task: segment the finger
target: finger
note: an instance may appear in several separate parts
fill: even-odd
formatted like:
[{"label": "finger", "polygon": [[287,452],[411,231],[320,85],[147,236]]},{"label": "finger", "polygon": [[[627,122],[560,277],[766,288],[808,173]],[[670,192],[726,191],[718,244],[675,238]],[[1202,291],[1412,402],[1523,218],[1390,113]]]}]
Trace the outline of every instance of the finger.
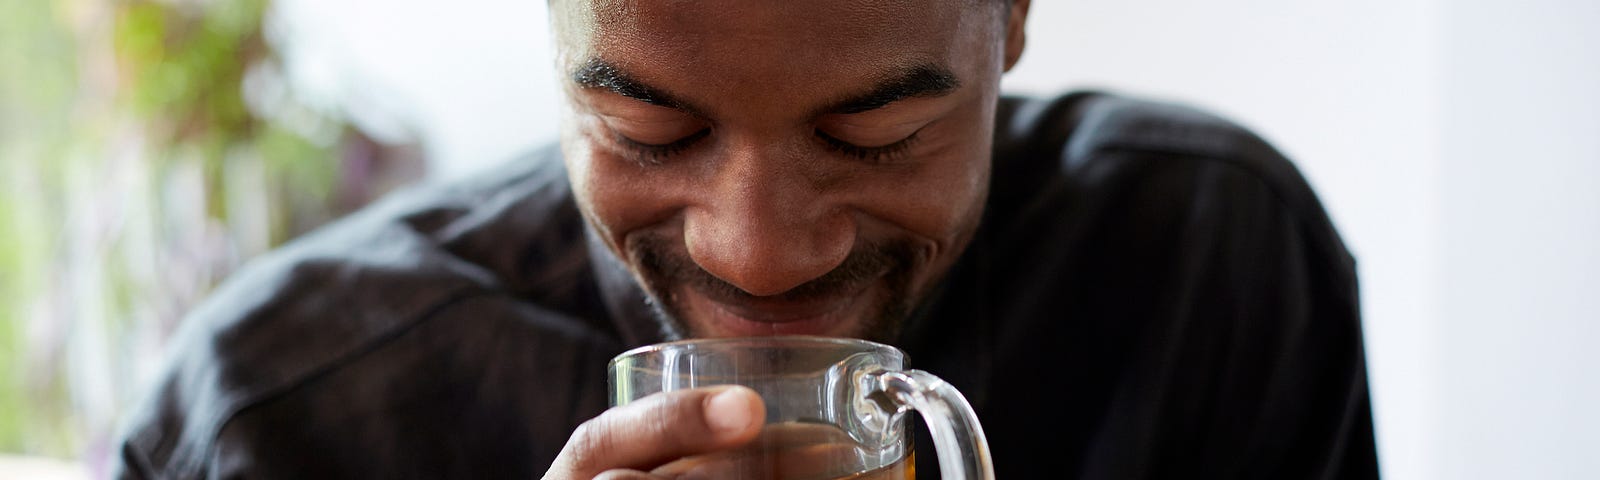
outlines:
[{"label": "finger", "polygon": [[557,458],[546,479],[588,478],[610,469],[630,469],[645,470],[677,458],[723,450],[746,443],[756,436],[764,422],[765,409],[758,395],[747,387],[724,386],[654,394],[624,406],[613,408],[579,426]]},{"label": "finger", "polygon": [[870,470],[870,461],[854,443],[835,443],[803,445],[771,446],[758,440],[750,445],[760,445],[739,450],[737,454],[723,454],[682,459],[667,464],[650,471],[654,475],[682,480],[691,479],[758,478],[838,478]]},{"label": "finger", "polygon": [[669,477],[659,476],[636,470],[618,469],[614,469],[603,472],[594,478],[594,480],[668,480]]}]

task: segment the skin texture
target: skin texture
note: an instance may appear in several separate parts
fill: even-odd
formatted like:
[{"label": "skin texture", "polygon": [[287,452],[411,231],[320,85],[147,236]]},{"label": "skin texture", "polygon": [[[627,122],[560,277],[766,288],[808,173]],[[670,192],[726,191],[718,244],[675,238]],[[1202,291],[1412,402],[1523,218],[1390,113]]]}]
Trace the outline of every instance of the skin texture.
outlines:
[{"label": "skin texture", "polygon": [[[687,337],[811,334],[888,340],[906,315],[953,265],[977,228],[987,193],[994,112],[1000,76],[1021,56],[1027,1],[715,0],[554,0],[551,5],[566,95],[562,147],[577,203],[593,233],[646,290],[668,332]],[[576,433],[546,478],[648,478],[644,473],[673,459],[730,448],[754,436],[755,429],[690,444],[664,434],[644,443],[631,429],[704,431],[717,415],[760,419],[761,401],[752,395],[714,410],[649,408],[662,402],[639,402],[607,411]],[[671,395],[707,395],[694,389]]]},{"label": "skin texture", "polygon": [[[600,241],[645,286],[669,332],[696,337],[807,333],[888,340],[905,316],[959,257],[976,228],[987,192],[992,123],[1000,76],[1021,52],[1021,8],[990,1],[800,2],[720,0],[708,1],[571,0],[553,3],[561,69],[568,77],[562,145],[579,207]],[[943,74],[950,84],[896,99],[895,83],[919,72]]]}]

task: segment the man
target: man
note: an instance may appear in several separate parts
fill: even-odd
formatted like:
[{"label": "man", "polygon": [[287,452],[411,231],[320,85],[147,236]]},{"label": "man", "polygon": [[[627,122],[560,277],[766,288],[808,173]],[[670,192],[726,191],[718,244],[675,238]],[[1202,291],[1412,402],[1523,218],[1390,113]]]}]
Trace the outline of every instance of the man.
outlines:
[{"label": "man", "polygon": [[[998,80],[1022,55],[1028,0],[743,2],[739,1],[558,0],[551,3],[567,97],[562,145],[476,181],[408,192],[295,242],[239,274],[192,314],[178,338],[169,375],[131,424],[120,455],[126,477],[423,478],[638,478],[676,458],[728,449],[754,437],[761,401],[746,389],[693,389],[606,410],[604,363],[628,347],[685,337],[803,334],[859,337],[890,342],[967,394],[983,420],[1000,478],[1376,478],[1376,466],[1352,261],[1308,187],[1288,162],[1249,132],[1194,110],[1089,93],[1044,100],[999,99]],[[931,450],[917,457],[924,478],[937,478]]]}]

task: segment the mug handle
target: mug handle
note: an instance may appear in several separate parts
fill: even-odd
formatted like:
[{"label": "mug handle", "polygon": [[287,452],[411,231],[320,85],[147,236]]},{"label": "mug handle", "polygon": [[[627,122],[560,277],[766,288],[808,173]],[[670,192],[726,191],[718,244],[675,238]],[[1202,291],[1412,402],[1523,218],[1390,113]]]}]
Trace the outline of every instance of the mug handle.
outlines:
[{"label": "mug handle", "polygon": [[976,415],[969,403],[959,391],[938,377],[921,370],[889,371],[868,372],[863,378],[868,380],[863,393],[886,411],[893,412],[909,408],[920,413],[933,437],[940,468],[944,480],[994,480],[991,457],[986,438]]}]

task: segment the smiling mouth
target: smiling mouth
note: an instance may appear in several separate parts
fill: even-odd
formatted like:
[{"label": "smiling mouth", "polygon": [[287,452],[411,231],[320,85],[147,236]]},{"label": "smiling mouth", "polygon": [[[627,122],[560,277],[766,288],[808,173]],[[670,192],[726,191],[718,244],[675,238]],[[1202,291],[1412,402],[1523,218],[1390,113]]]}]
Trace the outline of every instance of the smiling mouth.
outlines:
[{"label": "smiling mouth", "polygon": [[756,296],[707,272],[677,247],[677,240],[659,235],[635,235],[627,243],[628,257],[637,267],[638,281],[650,295],[655,312],[670,335],[702,337],[809,335],[887,339],[897,330],[900,321],[909,313],[908,278],[911,267],[917,263],[919,250],[907,242],[880,242],[858,244],[839,266],[821,276],[774,295]]},{"label": "smiling mouth", "polygon": [[857,289],[849,294],[799,300],[794,300],[765,297],[753,297],[742,299],[716,299],[692,288],[686,288],[680,297],[687,311],[702,336],[720,337],[737,336],[806,335],[844,336],[857,329],[867,303],[869,287]]}]

